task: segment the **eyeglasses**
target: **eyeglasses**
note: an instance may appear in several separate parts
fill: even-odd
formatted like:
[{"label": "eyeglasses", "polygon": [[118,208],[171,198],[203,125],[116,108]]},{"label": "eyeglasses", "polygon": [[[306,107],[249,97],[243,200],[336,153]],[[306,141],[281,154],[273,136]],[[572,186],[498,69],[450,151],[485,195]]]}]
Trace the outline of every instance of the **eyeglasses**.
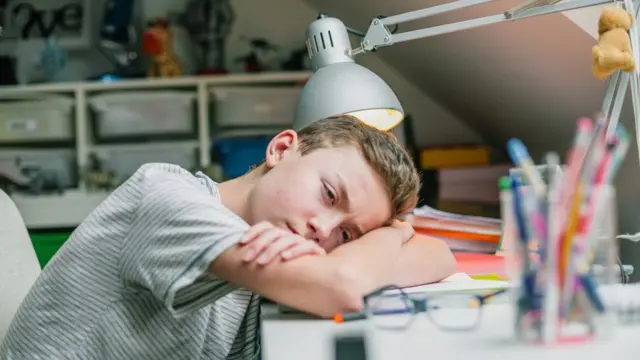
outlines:
[{"label": "eyeglasses", "polygon": [[418,313],[426,313],[432,322],[442,330],[458,331],[463,330],[474,330],[480,322],[483,307],[489,299],[506,292],[506,288],[483,296],[474,294],[456,293],[449,293],[427,296],[423,294],[408,294],[396,286],[387,286],[372,292],[364,298],[367,316],[377,328],[393,330],[403,330],[409,328]]}]

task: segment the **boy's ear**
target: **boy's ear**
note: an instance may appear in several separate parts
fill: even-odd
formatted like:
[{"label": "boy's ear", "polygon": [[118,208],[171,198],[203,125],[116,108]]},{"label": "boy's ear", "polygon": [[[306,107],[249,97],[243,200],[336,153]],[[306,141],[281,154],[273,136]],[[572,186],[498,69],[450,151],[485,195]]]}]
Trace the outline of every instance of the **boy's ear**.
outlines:
[{"label": "boy's ear", "polygon": [[267,168],[272,168],[278,164],[283,159],[287,156],[297,153],[298,149],[298,134],[293,130],[284,130],[275,136],[270,142],[267,147],[265,161]]}]

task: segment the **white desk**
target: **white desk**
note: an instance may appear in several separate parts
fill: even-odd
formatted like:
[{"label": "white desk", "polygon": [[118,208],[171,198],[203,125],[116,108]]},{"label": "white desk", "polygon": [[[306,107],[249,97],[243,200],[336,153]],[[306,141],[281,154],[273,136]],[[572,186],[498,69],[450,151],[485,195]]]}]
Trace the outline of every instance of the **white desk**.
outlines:
[{"label": "white desk", "polygon": [[640,348],[640,326],[617,327],[612,340],[603,340],[587,344],[559,345],[544,348],[540,346],[516,344],[513,339],[512,333],[513,326],[511,308],[506,304],[487,305],[484,310],[482,323],[478,329],[472,332],[444,332],[437,329],[424,314],[420,314],[410,330],[397,332],[373,329],[368,321],[356,321],[339,325],[327,320],[305,319],[297,315],[279,315],[273,306],[263,307],[262,332],[262,360],[334,360],[333,339],[336,334],[355,332],[366,332],[368,360],[411,360],[415,359],[460,360],[505,360],[509,359],[526,360],[610,360],[637,359]]}]

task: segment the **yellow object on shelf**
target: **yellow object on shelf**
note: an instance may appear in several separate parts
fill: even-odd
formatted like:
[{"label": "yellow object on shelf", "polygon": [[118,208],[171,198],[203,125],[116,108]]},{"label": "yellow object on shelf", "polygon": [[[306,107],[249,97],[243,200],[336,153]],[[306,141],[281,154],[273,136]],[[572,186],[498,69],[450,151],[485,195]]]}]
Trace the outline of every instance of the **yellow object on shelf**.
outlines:
[{"label": "yellow object on shelf", "polygon": [[420,164],[423,169],[434,169],[481,165],[485,165],[490,163],[490,148],[483,146],[471,146],[467,147],[435,148],[424,149],[421,151],[420,158]]}]

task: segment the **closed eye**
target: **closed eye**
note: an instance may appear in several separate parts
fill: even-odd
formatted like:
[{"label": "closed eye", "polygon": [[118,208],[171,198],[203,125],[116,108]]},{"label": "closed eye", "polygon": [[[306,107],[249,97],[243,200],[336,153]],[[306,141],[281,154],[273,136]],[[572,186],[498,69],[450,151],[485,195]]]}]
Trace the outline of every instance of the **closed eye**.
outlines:
[{"label": "closed eye", "polygon": [[352,240],[352,237],[350,232],[346,230],[342,230],[341,232],[341,236],[342,242],[343,244],[348,242]]},{"label": "closed eye", "polygon": [[325,194],[328,200],[331,205],[335,205],[337,201],[336,193],[325,183],[323,183]]}]

